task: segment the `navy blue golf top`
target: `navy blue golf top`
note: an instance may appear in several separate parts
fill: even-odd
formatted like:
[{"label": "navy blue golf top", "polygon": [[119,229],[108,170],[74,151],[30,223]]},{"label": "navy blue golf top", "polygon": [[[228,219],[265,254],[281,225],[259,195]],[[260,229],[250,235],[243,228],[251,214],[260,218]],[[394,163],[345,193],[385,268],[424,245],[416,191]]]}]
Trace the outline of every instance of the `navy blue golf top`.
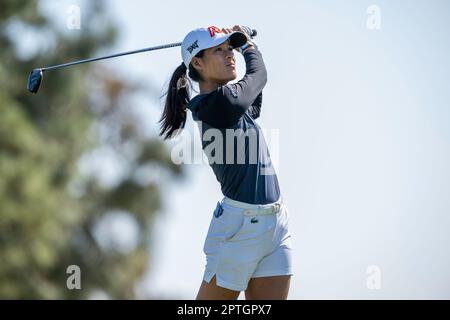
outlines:
[{"label": "navy blue golf top", "polygon": [[262,91],[267,81],[267,73],[261,53],[257,48],[251,48],[243,53],[246,64],[246,75],[237,83],[220,86],[210,93],[196,95],[189,103],[187,107],[191,110],[193,118],[199,126],[202,139],[202,148],[207,157],[214,173],[221,186],[222,193],[226,196],[235,200],[253,204],[264,204],[276,202],[280,196],[280,191],[277,177],[272,164],[266,142],[259,126],[255,121],[260,115],[262,100]]}]

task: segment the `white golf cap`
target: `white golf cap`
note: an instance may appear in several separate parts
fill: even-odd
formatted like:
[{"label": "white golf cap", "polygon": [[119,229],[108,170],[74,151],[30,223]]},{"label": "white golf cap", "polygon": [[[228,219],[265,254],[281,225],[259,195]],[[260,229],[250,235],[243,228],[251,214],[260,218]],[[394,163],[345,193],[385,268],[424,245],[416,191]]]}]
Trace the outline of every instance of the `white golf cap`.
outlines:
[{"label": "white golf cap", "polygon": [[239,31],[232,32],[227,34],[223,33],[221,29],[215,26],[210,26],[206,28],[198,28],[193,30],[186,35],[182,42],[181,48],[181,52],[183,61],[187,68],[189,68],[189,65],[192,59],[199,51],[213,47],[221,44],[230,38],[230,43],[234,48],[239,47],[243,45],[247,42],[247,36],[243,32]]}]

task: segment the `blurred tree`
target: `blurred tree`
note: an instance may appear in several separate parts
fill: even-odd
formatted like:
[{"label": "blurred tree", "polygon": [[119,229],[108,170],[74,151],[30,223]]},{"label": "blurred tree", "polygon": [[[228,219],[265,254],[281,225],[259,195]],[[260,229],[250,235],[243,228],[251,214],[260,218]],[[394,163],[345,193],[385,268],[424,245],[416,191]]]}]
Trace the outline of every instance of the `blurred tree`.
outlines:
[{"label": "blurred tree", "polygon": [[[37,1],[13,0],[2,0],[0,17],[0,299],[83,299],[100,290],[111,298],[132,299],[136,297],[134,287],[147,268],[150,249],[149,236],[154,215],[162,205],[160,187],[167,177],[182,177],[182,169],[171,162],[169,153],[159,139],[146,137],[139,128],[139,122],[129,105],[128,99],[133,92],[143,88],[123,81],[123,77],[97,64],[80,65],[63,71],[54,71],[44,81],[38,95],[32,95],[26,91],[26,81],[31,68],[94,56],[98,50],[112,45],[118,34],[101,1],[85,2],[83,9],[82,30],[74,35],[66,30],[59,30],[51,19],[43,14]],[[84,175],[79,168],[80,159],[89,164],[97,150],[110,150],[110,158],[100,158],[100,162],[117,158],[121,164],[119,178],[108,184],[101,181],[95,169]],[[135,236],[132,244],[124,247],[120,240],[121,230],[115,230],[113,221],[123,221],[125,215]],[[81,290],[69,290],[66,286],[67,275],[66,270],[69,265],[78,265],[81,270]],[[27,32],[37,36],[33,40],[22,40]],[[25,42],[25,54],[21,53],[19,41]]]}]

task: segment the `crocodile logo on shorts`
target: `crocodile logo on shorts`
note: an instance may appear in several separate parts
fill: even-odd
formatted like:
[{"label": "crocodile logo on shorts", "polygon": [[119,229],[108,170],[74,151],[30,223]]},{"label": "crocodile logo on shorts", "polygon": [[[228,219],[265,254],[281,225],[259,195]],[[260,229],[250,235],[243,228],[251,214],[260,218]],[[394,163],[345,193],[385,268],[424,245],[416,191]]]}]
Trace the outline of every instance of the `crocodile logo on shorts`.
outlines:
[{"label": "crocodile logo on shorts", "polygon": [[254,217],[253,217],[250,222],[253,223],[257,223],[258,221],[258,219]]}]

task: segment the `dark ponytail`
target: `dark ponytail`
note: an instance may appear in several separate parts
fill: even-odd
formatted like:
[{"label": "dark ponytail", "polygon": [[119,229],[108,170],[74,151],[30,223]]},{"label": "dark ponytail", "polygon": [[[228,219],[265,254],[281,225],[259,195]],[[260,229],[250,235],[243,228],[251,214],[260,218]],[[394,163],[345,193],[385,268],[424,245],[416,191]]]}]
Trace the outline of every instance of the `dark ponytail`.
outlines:
[{"label": "dark ponytail", "polygon": [[184,63],[181,63],[181,65],[177,67],[172,76],[168,88],[164,111],[159,122],[161,126],[160,136],[164,135],[164,139],[172,138],[175,131],[180,128],[184,128],[186,120],[186,109],[187,105],[190,100],[190,82],[186,74],[187,69]]},{"label": "dark ponytail", "polygon": [[[177,129],[184,128],[187,114],[187,106],[190,100],[190,95],[192,84],[186,73],[187,69],[183,61],[175,70],[169,83],[168,89],[165,95],[167,95],[163,113],[159,121],[161,130],[159,135],[164,136],[164,140],[176,136],[175,132]],[[201,78],[200,74],[189,64],[189,77],[198,82]],[[201,50],[195,57],[203,57],[204,50]]]}]

